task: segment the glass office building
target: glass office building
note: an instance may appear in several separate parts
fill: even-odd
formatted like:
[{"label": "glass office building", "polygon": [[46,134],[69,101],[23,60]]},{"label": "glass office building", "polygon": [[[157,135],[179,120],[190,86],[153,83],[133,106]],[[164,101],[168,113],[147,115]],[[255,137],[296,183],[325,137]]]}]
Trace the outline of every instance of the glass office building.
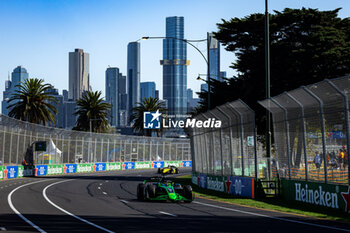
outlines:
[{"label": "glass office building", "polygon": [[189,65],[189,61],[187,59],[187,46],[186,42],[179,40],[169,38],[172,37],[182,39],[184,39],[184,17],[173,16],[175,17],[166,17],[166,37],[169,37],[163,40],[163,60],[161,60],[161,65],[163,65],[163,99],[167,101],[168,105],[168,115],[185,115],[187,112],[187,65]]},{"label": "glass office building", "polygon": [[119,92],[118,94],[119,86],[119,76],[120,76],[119,72],[119,68],[109,67],[111,68],[107,68],[105,76],[106,78],[105,87],[106,97],[106,101],[110,104],[112,105],[111,112],[109,117],[109,121],[112,126],[117,126],[119,122]]},{"label": "glass office building", "polygon": [[136,106],[139,101],[140,103],[140,44],[137,42],[131,42],[128,44],[127,55],[127,83],[128,93],[127,91],[128,97],[127,105],[128,111],[128,116],[129,118],[132,114],[132,109]]},{"label": "glass office building", "polygon": [[150,97],[154,98],[156,97],[155,93],[156,89],[156,85],[155,82],[141,82],[140,86],[141,100],[141,101],[145,98],[150,98]]},{"label": "glass office building", "polygon": [[[22,82],[29,78],[29,74],[25,68],[21,66],[17,66],[13,71],[11,75],[11,81],[9,80],[8,79],[5,83],[5,90],[3,93],[2,110],[2,114],[7,116],[11,109],[6,109],[9,105],[8,101],[11,97],[14,92],[20,89],[15,85],[19,85],[21,81]],[[15,100],[10,103],[11,105],[19,101]]]}]

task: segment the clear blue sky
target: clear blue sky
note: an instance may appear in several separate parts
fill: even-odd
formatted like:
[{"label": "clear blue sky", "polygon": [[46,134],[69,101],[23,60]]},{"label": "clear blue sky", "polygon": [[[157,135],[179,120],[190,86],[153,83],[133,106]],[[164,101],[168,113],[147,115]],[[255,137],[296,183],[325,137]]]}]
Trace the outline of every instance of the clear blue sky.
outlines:
[{"label": "clear blue sky", "polygon": [[[28,70],[30,77],[41,78],[55,86],[61,93],[62,89],[68,89],[68,53],[79,47],[90,54],[90,79],[93,90],[101,90],[104,96],[105,84],[105,70],[109,65],[119,67],[122,73],[126,74],[127,44],[144,36],[165,36],[165,17],[170,16],[185,16],[185,39],[202,39],[206,37],[206,31],[217,31],[216,23],[221,22],[222,18],[227,20],[233,17],[243,17],[253,13],[264,13],[264,0],[251,0],[247,1],[229,0],[180,0],[174,1],[156,0],[63,0],[59,1],[51,0],[0,0],[0,81],[1,101],[5,81],[16,66],[22,65]],[[155,81],[162,97],[162,68],[158,62],[162,57],[162,40],[141,41],[141,81]],[[350,0],[269,0],[269,10],[282,10],[287,7],[294,8],[308,7],[323,10],[332,10],[339,7],[343,8],[340,13],[341,18],[350,17]],[[197,73],[206,73],[206,64],[198,52],[188,46],[188,59],[192,61],[188,69],[188,87],[199,92],[201,81],[196,80]],[[228,66],[235,59],[234,55],[221,48],[221,70],[226,71],[230,77],[235,72]],[[206,45],[202,43],[196,45],[206,54]]]}]

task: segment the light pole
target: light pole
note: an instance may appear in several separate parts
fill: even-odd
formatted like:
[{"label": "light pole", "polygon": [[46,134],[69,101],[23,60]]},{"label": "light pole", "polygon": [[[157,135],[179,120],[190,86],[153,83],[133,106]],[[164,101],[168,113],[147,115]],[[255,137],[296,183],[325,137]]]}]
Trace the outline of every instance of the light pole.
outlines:
[{"label": "light pole", "polygon": [[211,106],[210,99],[210,89],[211,91],[210,82],[210,65],[208,61],[209,59],[209,43],[207,43],[208,45],[208,60],[201,51],[195,46],[190,42],[198,42],[209,41],[209,33],[207,33],[207,39],[195,40],[190,40],[173,37],[150,37],[148,36],[142,37],[142,40],[155,39],[173,39],[182,41],[188,44],[197,50],[201,55],[205,61],[207,65],[208,73],[208,110],[209,110]]},{"label": "light pole", "polygon": [[[270,99],[270,51],[269,32],[269,21],[268,4],[268,0],[265,0],[265,73],[266,93],[266,99]],[[266,156],[268,159],[268,176],[270,176],[270,160],[269,160],[271,156],[271,130],[270,119],[271,115],[269,111],[267,109],[266,112]]]}]

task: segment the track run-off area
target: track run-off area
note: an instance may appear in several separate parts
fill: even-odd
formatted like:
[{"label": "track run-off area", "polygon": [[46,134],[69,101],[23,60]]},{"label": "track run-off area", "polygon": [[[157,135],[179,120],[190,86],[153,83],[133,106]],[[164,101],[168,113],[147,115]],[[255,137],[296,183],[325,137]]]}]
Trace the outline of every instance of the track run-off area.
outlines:
[{"label": "track run-off area", "polygon": [[[284,213],[241,206],[197,198],[191,203],[149,202],[138,201],[136,195],[137,185],[146,178],[158,175],[155,170],[132,170],[60,176],[38,177],[25,178],[1,181],[0,186],[0,232],[132,232],[260,232],[276,233],[287,232],[295,233],[326,232],[350,232],[350,225],[343,223],[306,217]],[[180,175],[189,174],[191,169],[180,169]]]}]

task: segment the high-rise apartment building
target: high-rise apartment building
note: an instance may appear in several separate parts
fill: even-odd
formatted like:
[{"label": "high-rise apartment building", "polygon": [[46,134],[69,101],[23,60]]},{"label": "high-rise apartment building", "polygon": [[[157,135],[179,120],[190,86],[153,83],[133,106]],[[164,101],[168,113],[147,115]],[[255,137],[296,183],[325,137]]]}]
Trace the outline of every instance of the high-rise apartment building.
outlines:
[{"label": "high-rise apartment building", "polygon": [[75,51],[69,53],[69,99],[73,100],[77,100],[81,97],[83,92],[86,91],[90,90],[89,73],[89,55],[88,53],[84,53],[83,49],[75,49]]},{"label": "high-rise apartment building", "polygon": [[137,42],[131,42],[128,44],[127,59],[127,76],[128,100],[127,102],[128,116],[129,118],[132,114],[132,109],[136,106],[139,101],[140,103],[140,44]]},{"label": "high-rise apartment building", "polygon": [[118,126],[119,124],[119,92],[118,94],[119,88],[119,76],[120,76],[119,72],[119,68],[111,67],[106,69],[106,75],[105,86],[106,100],[107,102],[112,105],[109,122],[110,121],[111,126]]},{"label": "high-rise apartment building", "polygon": [[[19,89],[19,88],[15,86],[21,83],[19,82],[23,82],[30,77],[27,71],[24,67],[20,66],[17,66],[13,71],[11,75],[11,81],[9,80],[8,79],[5,83],[5,91],[3,92],[2,109],[2,114],[7,116],[11,109],[6,108],[9,106],[9,105],[8,101],[11,97],[13,93]],[[12,104],[16,103],[16,101],[13,101],[9,104]]]},{"label": "high-rise apartment building", "polygon": [[[189,61],[187,59],[187,49],[186,42],[179,40],[180,39],[184,39],[184,17],[173,16],[175,17],[166,17],[166,36],[167,38],[163,40],[163,60],[160,61],[163,66],[163,99],[167,101],[168,109],[169,114],[174,115],[174,114],[179,115],[178,114],[182,115],[186,114],[187,108],[187,65],[189,65]],[[173,39],[169,37],[178,38],[179,39]]]},{"label": "high-rise apartment building", "polygon": [[141,100],[142,102],[144,98],[151,98],[149,97],[155,98],[156,85],[155,82],[141,82],[140,85],[140,90]]}]

